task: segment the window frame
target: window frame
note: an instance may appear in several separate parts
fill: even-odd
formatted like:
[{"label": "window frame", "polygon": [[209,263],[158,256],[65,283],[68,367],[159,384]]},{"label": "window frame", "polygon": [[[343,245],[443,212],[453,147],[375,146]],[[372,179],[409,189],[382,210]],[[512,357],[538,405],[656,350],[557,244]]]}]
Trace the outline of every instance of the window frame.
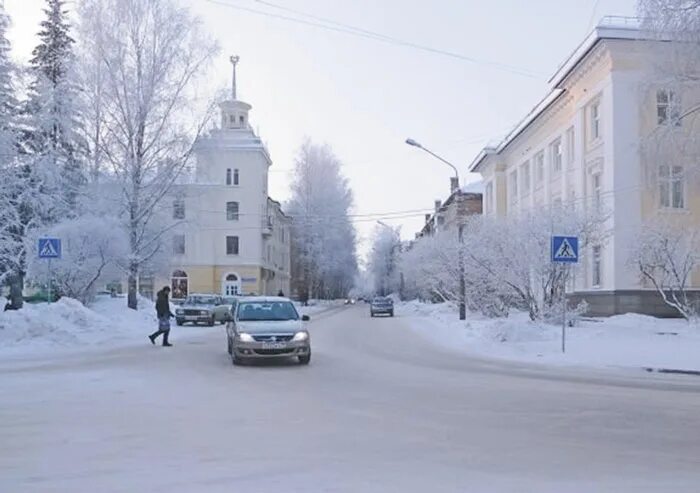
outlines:
[{"label": "window frame", "polygon": [[233,182],[232,182],[234,186],[238,186],[240,183],[240,177],[239,168],[234,168],[233,171]]},{"label": "window frame", "polygon": [[[563,155],[562,140],[560,136],[553,141],[549,144],[550,154],[550,167],[553,176],[561,174],[563,170]],[[559,152],[554,152],[556,148]]]},{"label": "window frame", "polygon": [[186,255],[186,234],[174,234],[172,237],[173,242],[172,245],[172,251],[173,255]]},{"label": "window frame", "polygon": [[589,124],[589,130],[590,134],[589,141],[591,142],[595,142],[601,139],[602,132],[601,117],[601,102],[600,97],[590,103],[588,108]]},{"label": "window frame", "polygon": [[232,185],[232,168],[227,168],[226,171],[225,185],[230,186]]},{"label": "window frame", "polygon": [[[225,238],[226,255],[240,255],[240,237],[236,235],[227,235]],[[231,244],[236,246],[234,248],[229,249],[229,238],[233,243]]]},{"label": "window frame", "polygon": [[[656,106],[656,115],[657,125],[662,126],[681,126],[681,105],[680,98],[676,90],[669,88],[659,88],[656,92],[656,96],[655,100]],[[660,95],[665,95],[666,99],[664,102],[660,101]],[[664,111],[664,115],[663,117],[659,114],[662,107]]]},{"label": "window frame", "polygon": [[[240,203],[237,201],[226,201],[226,221],[240,221]],[[235,211],[230,210],[230,207],[232,207],[235,206]]]},{"label": "window frame", "polygon": [[591,265],[591,286],[594,288],[601,288],[603,283],[602,249],[602,245],[593,245],[591,251],[591,256],[592,260]]},{"label": "window frame", "polygon": [[185,198],[181,196],[178,196],[173,199],[173,212],[172,216],[174,220],[184,220],[186,217],[186,211]]},{"label": "window frame", "polygon": [[[680,165],[660,165],[657,172],[658,185],[657,190],[659,198],[658,205],[660,209],[668,211],[683,211],[687,209],[687,196],[685,175],[685,167]],[[676,206],[675,193],[679,191],[680,200]],[[665,168],[669,170],[663,177],[661,170]],[[677,168],[680,172],[676,173]]]}]

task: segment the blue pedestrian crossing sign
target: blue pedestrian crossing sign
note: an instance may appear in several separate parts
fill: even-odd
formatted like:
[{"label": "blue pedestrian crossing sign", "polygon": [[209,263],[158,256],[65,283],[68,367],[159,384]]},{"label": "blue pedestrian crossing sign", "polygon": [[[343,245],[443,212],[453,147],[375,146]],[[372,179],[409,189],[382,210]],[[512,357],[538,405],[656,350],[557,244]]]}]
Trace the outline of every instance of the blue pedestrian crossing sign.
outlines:
[{"label": "blue pedestrian crossing sign", "polygon": [[61,240],[57,238],[40,238],[38,241],[38,254],[39,258],[48,259],[57,259],[61,258]]},{"label": "blue pedestrian crossing sign", "polygon": [[552,236],[551,247],[551,262],[572,263],[577,263],[579,258],[578,237],[572,236]]}]

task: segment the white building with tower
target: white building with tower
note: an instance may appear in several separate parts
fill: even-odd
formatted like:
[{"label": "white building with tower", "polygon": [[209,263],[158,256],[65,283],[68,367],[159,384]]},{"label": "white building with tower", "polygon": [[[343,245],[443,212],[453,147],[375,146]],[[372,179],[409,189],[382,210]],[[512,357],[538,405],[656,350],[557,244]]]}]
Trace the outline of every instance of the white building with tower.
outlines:
[{"label": "white building with tower", "polygon": [[175,187],[172,200],[172,218],[176,223],[172,236],[170,277],[164,283],[171,286],[173,299],[183,299],[188,293],[247,294],[276,294],[281,291],[288,295],[290,283],[290,220],[283,212],[279,203],[268,196],[268,171],[272,161],[265,145],[250,125],[249,116],[251,105],[238,99],[236,88],[236,66],[240,58],[230,57],[233,68],[231,99],[220,103],[220,124],[197,142],[195,148],[196,164],[189,177]]}]

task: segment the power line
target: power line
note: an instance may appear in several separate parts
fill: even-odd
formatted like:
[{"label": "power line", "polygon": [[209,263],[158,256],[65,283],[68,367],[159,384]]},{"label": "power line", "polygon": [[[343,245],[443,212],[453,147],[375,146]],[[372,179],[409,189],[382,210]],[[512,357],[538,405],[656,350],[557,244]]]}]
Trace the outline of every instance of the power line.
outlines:
[{"label": "power line", "polygon": [[480,65],[486,65],[521,76],[538,79],[542,78],[542,75],[529,70],[493,61],[479,59],[458,53],[431,47],[417,43],[396,38],[372,31],[360,28],[278,5],[270,2],[257,2],[265,5],[309,18],[315,20],[308,20],[242,6],[219,0],[203,0],[210,3],[258,15],[319,28],[391,44],[402,46],[445,56]]}]

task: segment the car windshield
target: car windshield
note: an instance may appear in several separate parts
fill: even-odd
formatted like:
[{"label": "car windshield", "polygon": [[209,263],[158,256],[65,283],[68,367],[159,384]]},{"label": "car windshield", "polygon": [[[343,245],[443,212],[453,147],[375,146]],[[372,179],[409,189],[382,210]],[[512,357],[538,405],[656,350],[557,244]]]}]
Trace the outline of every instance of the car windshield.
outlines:
[{"label": "car windshield", "polygon": [[238,307],[237,313],[239,321],[275,321],[298,320],[299,316],[294,306],[291,302],[241,302]]},{"label": "car windshield", "polygon": [[389,298],[376,298],[372,301],[375,303],[383,304],[387,303],[391,303],[393,301]]},{"label": "car windshield", "polygon": [[198,305],[212,305],[216,304],[216,296],[191,296],[186,299],[185,304]]}]

